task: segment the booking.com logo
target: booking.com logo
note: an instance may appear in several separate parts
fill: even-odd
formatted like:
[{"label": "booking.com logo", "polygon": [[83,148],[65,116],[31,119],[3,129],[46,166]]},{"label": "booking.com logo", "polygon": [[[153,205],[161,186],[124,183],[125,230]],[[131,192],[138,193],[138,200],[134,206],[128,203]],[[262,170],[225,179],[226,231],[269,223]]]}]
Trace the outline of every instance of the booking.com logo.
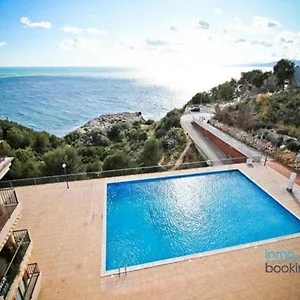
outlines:
[{"label": "booking.com logo", "polygon": [[294,251],[271,251],[266,249],[265,252],[266,263],[265,266],[265,272],[268,273],[300,273],[300,255],[296,255]]}]

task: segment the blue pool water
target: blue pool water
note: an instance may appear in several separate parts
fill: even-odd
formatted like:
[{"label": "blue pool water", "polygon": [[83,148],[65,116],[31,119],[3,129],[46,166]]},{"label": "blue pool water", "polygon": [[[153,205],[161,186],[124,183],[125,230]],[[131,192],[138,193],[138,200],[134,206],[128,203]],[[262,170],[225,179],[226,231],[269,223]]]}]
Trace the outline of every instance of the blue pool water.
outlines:
[{"label": "blue pool water", "polygon": [[106,271],[126,266],[131,266],[213,250],[254,242],[300,232],[300,221],[238,170],[200,174],[113,183],[107,184],[107,227],[106,250]]}]

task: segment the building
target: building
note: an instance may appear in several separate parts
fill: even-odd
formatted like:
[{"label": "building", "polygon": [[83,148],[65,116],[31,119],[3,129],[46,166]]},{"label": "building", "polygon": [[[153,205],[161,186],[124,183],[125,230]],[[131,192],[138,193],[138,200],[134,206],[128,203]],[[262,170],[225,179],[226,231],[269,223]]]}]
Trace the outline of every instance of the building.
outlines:
[{"label": "building", "polygon": [[294,73],[292,77],[291,83],[292,87],[300,87],[300,67],[298,66],[297,65],[294,69]]},{"label": "building", "polygon": [[[37,299],[41,286],[41,275],[37,263],[29,263],[33,245],[28,232],[26,229],[18,230],[14,230],[15,227],[21,215],[22,209],[22,204],[18,200],[17,195],[15,190],[11,188],[7,188],[3,189],[0,189],[0,220],[0,299],[18,300]],[[1,140],[0,143],[0,180],[9,170],[13,157],[4,157],[4,151]]]}]

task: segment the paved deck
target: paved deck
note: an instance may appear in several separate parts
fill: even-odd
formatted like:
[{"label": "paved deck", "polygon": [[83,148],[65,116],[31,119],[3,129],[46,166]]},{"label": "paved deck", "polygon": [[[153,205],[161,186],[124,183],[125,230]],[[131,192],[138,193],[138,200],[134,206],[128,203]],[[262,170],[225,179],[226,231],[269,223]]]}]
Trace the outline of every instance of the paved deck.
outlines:
[{"label": "paved deck", "polygon": [[[273,169],[287,178],[290,178],[291,173],[295,172],[291,169],[282,164],[275,160],[268,160],[267,163],[267,165],[271,167]],[[296,184],[300,186],[300,174],[298,173],[296,178],[295,183]]]},{"label": "paved deck", "polygon": [[[105,179],[71,182],[69,191],[63,183],[17,188],[17,194],[24,207],[22,218],[18,224],[18,228],[28,228],[34,244],[32,261],[37,261],[43,274],[42,288],[39,300],[81,299],[115,299],[181,299],[269,299],[300,299],[300,273],[288,274],[265,273],[265,248],[277,251],[293,251],[300,256],[300,238],[296,238],[275,242],[269,244],[209,256],[187,261],[131,272],[125,277],[100,277],[101,259],[102,220]],[[300,217],[300,188],[296,185],[293,196],[285,191],[287,179],[270,168],[256,165],[252,168],[240,163],[241,169],[296,214]],[[220,166],[209,168],[202,168],[202,171],[231,168],[234,166]],[[145,174],[132,177],[160,177],[160,173],[149,175]],[[178,174],[195,172],[195,170],[173,171],[172,174]],[[108,180],[117,180],[112,177]]]}]

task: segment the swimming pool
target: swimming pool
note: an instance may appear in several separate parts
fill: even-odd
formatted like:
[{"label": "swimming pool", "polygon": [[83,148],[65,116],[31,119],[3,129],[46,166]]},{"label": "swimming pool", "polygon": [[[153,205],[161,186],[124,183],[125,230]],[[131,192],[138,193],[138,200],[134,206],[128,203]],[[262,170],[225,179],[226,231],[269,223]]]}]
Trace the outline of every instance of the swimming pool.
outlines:
[{"label": "swimming pool", "polygon": [[293,215],[268,194],[242,173],[238,170],[231,170],[205,173],[110,183],[107,184],[107,195],[105,224],[106,240],[106,260],[105,265],[106,271],[156,262],[185,257],[189,255],[251,243],[298,233],[300,232],[300,220]]}]

